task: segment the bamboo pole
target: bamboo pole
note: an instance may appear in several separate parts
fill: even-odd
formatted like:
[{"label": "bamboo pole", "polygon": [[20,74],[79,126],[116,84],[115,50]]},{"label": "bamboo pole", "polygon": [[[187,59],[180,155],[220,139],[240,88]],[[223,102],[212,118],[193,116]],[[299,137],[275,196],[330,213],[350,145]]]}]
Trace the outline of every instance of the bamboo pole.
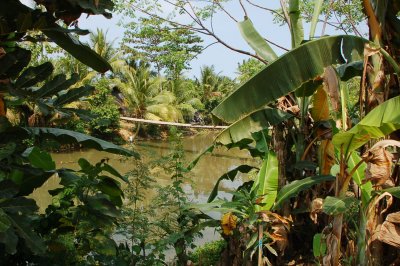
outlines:
[{"label": "bamboo pole", "polygon": [[225,126],[221,126],[205,125],[195,125],[183,123],[169,122],[161,121],[149,120],[136,118],[126,117],[120,117],[121,120],[123,120],[131,122],[137,122],[150,124],[165,125],[171,126],[186,127],[194,128],[213,129],[225,129],[229,127]]}]

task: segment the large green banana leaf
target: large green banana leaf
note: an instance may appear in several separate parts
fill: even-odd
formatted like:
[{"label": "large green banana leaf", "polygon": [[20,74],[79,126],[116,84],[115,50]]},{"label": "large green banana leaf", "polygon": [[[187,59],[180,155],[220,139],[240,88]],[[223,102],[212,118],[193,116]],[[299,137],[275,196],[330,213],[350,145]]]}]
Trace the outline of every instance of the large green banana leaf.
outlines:
[{"label": "large green banana leaf", "polygon": [[316,176],[308,177],[298,180],[296,180],[284,186],[279,192],[277,196],[275,204],[273,208],[275,210],[277,209],[287,200],[298,195],[301,191],[305,190],[313,186],[314,185],[327,181],[331,181],[335,180],[336,177],[331,175],[322,175],[320,176]]},{"label": "large green banana leaf", "polygon": [[304,32],[301,15],[300,12],[299,3],[300,5],[299,0],[289,0],[289,9],[290,25],[292,44],[292,48],[298,47],[302,42],[304,39]]},{"label": "large green banana leaf", "polygon": [[139,158],[139,154],[137,152],[129,150],[109,142],[81,133],[63,129],[55,128],[33,127],[29,127],[24,129],[37,137],[42,137],[51,138],[56,140],[61,143],[65,144],[70,143],[77,143],[81,145],[86,148],[92,148],[101,151],[106,151],[111,153],[123,155],[128,156],[134,156],[135,158]]},{"label": "large green banana leaf", "polygon": [[101,73],[105,72],[112,69],[111,65],[107,61],[86,45],[82,43],[76,38],[70,34],[61,30],[62,28],[56,25],[55,24],[54,28],[42,29],[42,32],[59,46],[62,48],[78,60],[95,70]]},{"label": "large green banana leaf", "polygon": [[280,123],[292,117],[292,115],[286,112],[282,111],[278,109],[270,108],[266,108],[255,112],[236,122],[223,131],[217,136],[215,141],[220,144],[225,145],[232,143],[236,143],[245,138],[251,138],[251,133],[258,132],[269,127]]},{"label": "large green banana leaf", "polygon": [[333,144],[339,148],[343,147],[344,154],[347,156],[350,152],[360,147],[372,139],[384,137],[385,136],[400,128],[400,95],[381,104],[370,112],[356,125],[348,131],[336,134],[333,138]]},{"label": "large green banana leaf", "polygon": [[254,182],[252,190],[257,189],[257,196],[262,198],[260,203],[265,204],[262,206],[257,206],[256,210],[270,210],[274,203],[277,196],[278,186],[278,162],[275,152],[269,151],[267,156],[264,160],[261,168]]},{"label": "large green banana leaf", "polygon": [[310,39],[312,39],[314,37],[317,23],[318,23],[318,19],[320,14],[322,10],[322,6],[324,1],[322,0],[315,0],[314,7],[313,16],[311,21],[310,32]]},{"label": "large green banana leaf", "polygon": [[256,53],[258,55],[268,62],[271,62],[278,58],[278,57],[267,42],[264,39],[257,31],[254,27],[253,23],[250,19],[246,18],[243,22],[238,22],[238,25],[240,32],[242,36],[246,41],[249,45]]},{"label": "large green banana leaf", "polygon": [[347,63],[361,59],[364,47],[365,39],[354,36],[345,36],[334,36],[322,38],[308,42],[285,54],[263,69],[229,96],[212,111],[213,115],[224,122],[231,123],[243,118],[255,111],[285,95],[298,89],[302,89],[303,85],[308,83],[323,74],[324,68],[329,65]]}]

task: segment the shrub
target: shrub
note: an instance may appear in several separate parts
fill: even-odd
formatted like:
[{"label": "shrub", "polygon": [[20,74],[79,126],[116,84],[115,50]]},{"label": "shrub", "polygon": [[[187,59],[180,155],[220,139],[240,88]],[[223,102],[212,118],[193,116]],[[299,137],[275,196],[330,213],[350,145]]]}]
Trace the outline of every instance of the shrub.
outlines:
[{"label": "shrub", "polygon": [[220,255],[225,247],[226,247],[226,241],[224,240],[218,240],[216,241],[210,242],[205,244],[204,246],[198,247],[191,253],[189,254],[189,258],[195,265],[208,266],[217,265],[220,259]]}]

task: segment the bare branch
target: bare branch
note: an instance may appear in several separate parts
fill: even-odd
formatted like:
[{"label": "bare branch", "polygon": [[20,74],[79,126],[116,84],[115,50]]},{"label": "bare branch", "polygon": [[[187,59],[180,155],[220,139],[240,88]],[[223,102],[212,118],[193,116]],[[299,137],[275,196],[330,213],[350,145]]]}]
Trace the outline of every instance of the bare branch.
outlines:
[{"label": "bare branch", "polygon": [[321,36],[323,36],[325,32],[326,27],[328,20],[329,14],[333,8],[333,6],[334,0],[331,0],[330,2],[329,9],[326,13],[325,19],[324,22],[321,33]]},{"label": "bare branch", "polygon": [[[235,48],[221,39],[213,32],[209,29],[203,25],[201,21],[193,20],[201,27],[199,28],[188,25],[183,24],[173,21],[170,20],[151,13],[133,4],[131,4],[132,7],[137,10],[151,17],[159,19],[165,22],[169,23],[174,26],[178,26],[187,29],[192,30],[195,32],[209,36],[215,39],[216,41],[232,51],[252,57],[264,63],[264,64],[268,64],[268,62],[256,54],[250,53],[250,52]],[[184,8],[181,9],[185,11],[183,12],[187,12],[189,11]],[[237,22],[233,17],[230,18],[232,18]],[[216,2],[218,5],[220,4]]]},{"label": "bare branch", "polygon": [[280,4],[284,14],[284,18],[289,28],[290,29],[291,29],[290,20],[289,13],[288,15],[286,0],[280,0]]},{"label": "bare branch", "polygon": [[273,9],[268,8],[258,5],[254,3],[249,0],[246,0],[249,4],[255,7],[268,11],[280,17],[284,20],[286,21],[285,17],[281,14],[280,13]]},{"label": "bare branch", "polygon": [[347,31],[344,29],[342,21],[340,20],[336,13],[337,12],[333,12],[336,19],[339,24],[339,26],[341,29],[342,30],[346,33],[344,34],[347,34]]},{"label": "bare branch", "polygon": [[286,48],[277,44],[278,43],[273,42],[268,39],[264,38],[265,41],[277,47],[278,48],[279,48],[285,51],[289,51],[290,50]]},{"label": "bare branch", "polygon": [[233,20],[237,23],[238,22],[230,13],[225,10],[221,4],[217,1],[214,2],[220,7],[223,12],[224,10],[224,14],[225,13]]},{"label": "bare branch", "polygon": [[247,19],[249,17],[245,8],[242,2],[242,0],[239,0],[239,2],[241,6],[244,13],[244,15]]}]

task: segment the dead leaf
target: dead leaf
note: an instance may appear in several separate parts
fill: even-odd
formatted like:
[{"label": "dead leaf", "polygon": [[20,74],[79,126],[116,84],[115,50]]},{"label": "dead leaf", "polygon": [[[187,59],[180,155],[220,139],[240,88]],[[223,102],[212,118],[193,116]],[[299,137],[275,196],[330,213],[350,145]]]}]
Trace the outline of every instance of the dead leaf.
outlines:
[{"label": "dead leaf", "polygon": [[337,112],[341,111],[340,110],[341,103],[340,105],[339,85],[338,80],[336,72],[333,68],[334,67],[328,66],[330,67],[325,68],[324,75],[324,83],[325,87],[324,87],[328,94],[330,99],[330,103],[333,111]]},{"label": "dead leaf", "polygon": [[318,212],[319,214],[322,210],[323,203],[323,199],[321,198],[316,198],[312,201],[311,206],[310,217],[312,221],[316,224],[317,224]]},{"label": "dead leaf", "polygon": [[277,249],[283,254],[284,251],[288,245],[289,241],[288,240],[288,234],[286,229],[284,225],[282,224],[276,224],[272,226],[273,233],[270,234],[271,240],[272,238],[272,243],[276,244]]},{"label": "dead leaf", "polygon": [[387,216],[385,222],[382,224],[381,229],[379,232],[378,239],[383,242],[400,249],[400,212],[396,212],[398,213],[392,213]]},{"label": "dead leaf", "polygon": [[223,215],[221,219],[221,226],[225,235],[232,235],[233,233],[233,229],[237,228],[236,227],[237,219],[237,217],[230,212],[228,212]]},{"label": "dead leaf", "polygon": [[367,168],[365,174],[365,178],[362,183],[365,183],[371,181],[373,185],[377,186],[381,186],[386,183],[386,181],[390,179],[392,164],[393,156],[390,152],[386,151],[384,147],[378,146],[372,149],[372,148],[362,155],[362,159],[367,163]]}]

